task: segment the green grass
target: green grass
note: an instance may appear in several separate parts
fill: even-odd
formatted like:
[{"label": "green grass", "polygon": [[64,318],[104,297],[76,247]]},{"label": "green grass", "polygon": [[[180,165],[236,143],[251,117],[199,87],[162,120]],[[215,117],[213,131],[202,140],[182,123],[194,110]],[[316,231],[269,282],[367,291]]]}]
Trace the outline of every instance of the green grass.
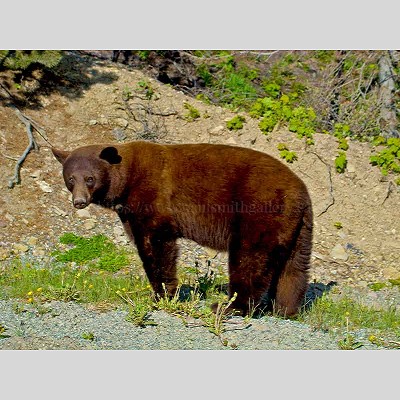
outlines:
[{"label": "green grass", "polygon": [[117,248],[116,245],[103,235],[97,235],[87,238],[76,235],[72,233],[65,233],[60,238],[60,243],[69,246],[70,248],[66,250],[57,250],[52,253],[56,260],[63,263],[74,262],[79,265],[83,265],[86,264],[93,268],[114,272],[120,270],[121,268],[130,264],[130,260],[128,252]]},{"label": "green grass", "polygon": [[108,302],[117,304],[121,303],[120,297],[115,293],[120,290],[144,292],[148,295],[152,292],[146,278],[132,275],[130,272],[117,275],[107,271],[90,270],[84,267],[77,267],[55,265],[37,266],[14,259],[0,275],[0,298],[4,299],[11,298],[22,298],[28,303],[39,303],[52,300],[71,301],[90,303]]},{"label": "green grass", "polygon": [[342,347],[357,345],[351,332],[363,329],[367,331],[369,335],[400,339],[400,311],[391,305],[387,305],[387,307],[379,309],[365,305],[347,297],[335,301],[330,295],[323,295],[321,298],[317,299],[310,309],[302,313],[298,318],[301,322],[308,324],[313,328],[338,333],[344,335],[343,340],[338,344]]}]

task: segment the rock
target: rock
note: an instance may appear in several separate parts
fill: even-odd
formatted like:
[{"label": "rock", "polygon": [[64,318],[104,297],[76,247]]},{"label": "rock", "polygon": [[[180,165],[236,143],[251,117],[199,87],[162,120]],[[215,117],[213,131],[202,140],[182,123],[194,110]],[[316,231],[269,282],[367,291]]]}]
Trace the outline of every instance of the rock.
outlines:
[{"label": "rock", "polygon": [[88,209],[86,208],[84,209],[80,209],[76,211],[76,214],[79,216],[77,217],[84,218],[90,218],[91,216],[91,215]]},{"label": "rock", "polygon": [[9,251],[5,249],[0,249],[0,260],[4,260],[8,258],[9,254]]},{"label": "rock", "polygon": [[52,207],[54,212],[58,215],[62,217],[68,216],[67,215],[67,213],[56,206],[53,205]]},{"label": "rock", "polygon": [[41,257],[45,256],[46,253],[44,249],[42,248],[35,248],[34,250],[33,248],[32,254],[36,257]]},{"label": "rock", "polygon": [[397,269],[393,267],[387,267],[382,270],[382,273],[385,279],[398,279],[400,275],[400,271]]},{"label": "rock", "polygon": [[124,232],[123,228],[122,228],[118,226],[115,226],[113,230],[114,234],[116,237],[120,236],[124,236],[125,233]]},{"label": "rock", "polygon": [[355,173],[355,166],[353,164],[349,163],[346,168],[347,168],[347,172],[350,173]]},{"label": "rock", "polygon": [[28,175],[31,177],[36,179],[39,178],[42,172],[41,170],[36,170],[32,172]]},{"label": "rock", "polygon": [[6,212],[5,217],[9,222],[14,222],[15,218],[14,216],[8,213],[7,214]]},{"label": "rock", "polygon": [[220,125],[218,126],[217,126],[210,130],[209,133],[212,135],[217,135],[221,133],[224,129],[224,126]]},{"label": "rock", "polygon": [[37,237],[31,236],[33,237],[29,237],[27,241],[27,244],[30,246],[35,246],[37,245],[38,239]]},{"label": "rock", "polygon": [[97,124],[97,120],[93,119],[89,121],[89,125],[91,125],[92,126]]},{"label": "rock", "polygon": [[207,254],[209,259],[213,259],[217,256],[219,252],[213,249],[206,247],[205,246],[205,250]]},{"label": "rock", "polygon": [[53,190],[50,186],[49,184],[42,180],[43,181],[38,181],[37,183],[42,190],[42,191],[46,193],[50,193],[54,191]]},{"label": "rock", "polygon": [[317,252],[315,252],[313,251],[311,255],[314,259],[315,258],[325,261],[327,260],[327,257]]},{"label": "rock", "polygon": [[114,136],[118,141],[122,141],[126,139],[127,137],[127,136],[124,131],[120,128],[114,128],[112,132]]},{"label": "rock", "polygon": [[15,244],[14,244],[13,248],[15,252],[27,252],[29,249],[30,248],[26,245],[22,243],[17,243]]},{"label": "rock", "polygon": [[96,221],[93,219],[89,219],[85,221],[83,225],[86,230],[90,230],[94,228],[96,225]]},{"label": "rock", "polygon": [[6,221],[1,219],[0,220],[0,228],[4,228],[8,225]]},{"label": "rock", "polygon": [[330,255],[332,258],[341,260],[346,261],[347,261],[348,257],[349,257],[345,249],[342,245],[338,244],[336,244],[332,250],[331,249]]},{"label": "rock", "polygon": [[125,128],[127,127],[129,123],[126,119],[122,118],[116,118],[115,120],[115,124],[120,127]]},{"label": "rock", "polygon": [[232,145],[236,145],[237,143],[233,137],[231,137],[225,142],[228,144]]}]

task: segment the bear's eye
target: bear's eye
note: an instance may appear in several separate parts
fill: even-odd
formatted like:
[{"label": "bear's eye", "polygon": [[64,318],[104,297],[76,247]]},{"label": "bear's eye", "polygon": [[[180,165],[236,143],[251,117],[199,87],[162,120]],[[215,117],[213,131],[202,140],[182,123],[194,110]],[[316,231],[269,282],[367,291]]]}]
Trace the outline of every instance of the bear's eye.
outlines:
[{"label": "bear's eye", "polygon": [[86,180],[87,183],[93,183],[94,182],[94,178],[92,177],[88,177]]},{"label": "bear's eye", "polygon": [[74,178],[73,177],[69,177],[68,180],[68,182],[72,184],[74,182]]}]

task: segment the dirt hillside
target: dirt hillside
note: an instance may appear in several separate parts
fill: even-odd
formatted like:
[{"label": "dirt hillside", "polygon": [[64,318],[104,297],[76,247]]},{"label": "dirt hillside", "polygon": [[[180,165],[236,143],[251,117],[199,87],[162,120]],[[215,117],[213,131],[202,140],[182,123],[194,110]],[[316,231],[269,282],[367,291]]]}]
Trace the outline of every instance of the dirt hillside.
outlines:
[{"label": "dirt hillside", "polygon": [[[339,175],[334,168],[334,160],[337,154],[337,138],[322,134],[315,134],[315,145],[306,148],[304,141],[285,129],[280,129],[266,136],[257,128],[258,121],[247,116],[244,128],[238,131],[228,131],[225,122],[236,115],[220,107],[205,104],[124,65],[80,56],[69,57],[69,69],[65,67],[66,84],[57,86],[54,90],[39,97],[39,106],[23,109],[24,113],[40,125],[45,132],[48,142],[35,133],[40,149],[29,154],[21,170],[22,183],[9,190],[8,183],[14,172],[16,160],[23,152],[28,143],[25,127],[18,118],[14,109],[0,105],[0,260],[4,260],[15,254],[25,255],[31,253],[37,257],[45,259],[61,234],[67,230],[84,235],[104,233],[119,244],[129,245],[115,214],[92,205],[86,210],[77,211],[71,206],[69,193],[65,188],[59,164],[52,155],[49,144],[65,149],[72,149],[85,144],[126,141],[142,138],[168,143],[222,143],[247,147],[262,151],[279,158],[278,143],[286,143],[289,149],[297,153],[298,160],[289,165],[304,181],[308,187],[313,201],[315,227],[311,279],[326,284],[331,281],[352,285],[365,286],[369,283],[400,277],[400,191],[392,186],[389,179],[383,178],[379,170],[368,163],[373,150],[369,144],[351,141],[347,152],[348,166],[345,173]],[[195,259],[213,259],[214,264],[225,263],[226,256],[185,242],[184,248],[194,248],[193,253],[182,254],[181,262],[194,263]],[[186,103],[192,104],[200,113],[200,117],[190,120]],[[341,230],[335,225],[338,221],[342,224]]]}]

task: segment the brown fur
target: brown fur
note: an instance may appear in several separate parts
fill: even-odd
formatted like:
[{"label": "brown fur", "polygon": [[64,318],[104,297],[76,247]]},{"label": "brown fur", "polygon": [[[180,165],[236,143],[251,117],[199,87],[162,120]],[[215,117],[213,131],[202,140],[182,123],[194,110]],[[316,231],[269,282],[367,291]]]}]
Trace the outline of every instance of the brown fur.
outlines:
[{"label": "brown fur", "polygon": [[85,146],[70,152],[53,149],[54,156],[63,164],[64,181],[72,193],[75,207],[81,208],[93,203],[116,210],[128,235],[134,240],[147,275],[156,294],[163,295],[162,282],[166,287],[169,293],[173,295],[177,287],[176,260],[178,254],[176,239],[183,237],[217,250],[229,252],[229,294],[238,293],[233,307],[243,313],[253,306],[259,306],[262,298],[267,298],[274,303],[276,312],[290,316],[297,313],[307,287],[310,254],[312,245],[312,210],[310,198],[304,183],[286,166],[267,154],[244,148],[222,145],[200,144],[166,145],[138,141],[126,144]]}]

